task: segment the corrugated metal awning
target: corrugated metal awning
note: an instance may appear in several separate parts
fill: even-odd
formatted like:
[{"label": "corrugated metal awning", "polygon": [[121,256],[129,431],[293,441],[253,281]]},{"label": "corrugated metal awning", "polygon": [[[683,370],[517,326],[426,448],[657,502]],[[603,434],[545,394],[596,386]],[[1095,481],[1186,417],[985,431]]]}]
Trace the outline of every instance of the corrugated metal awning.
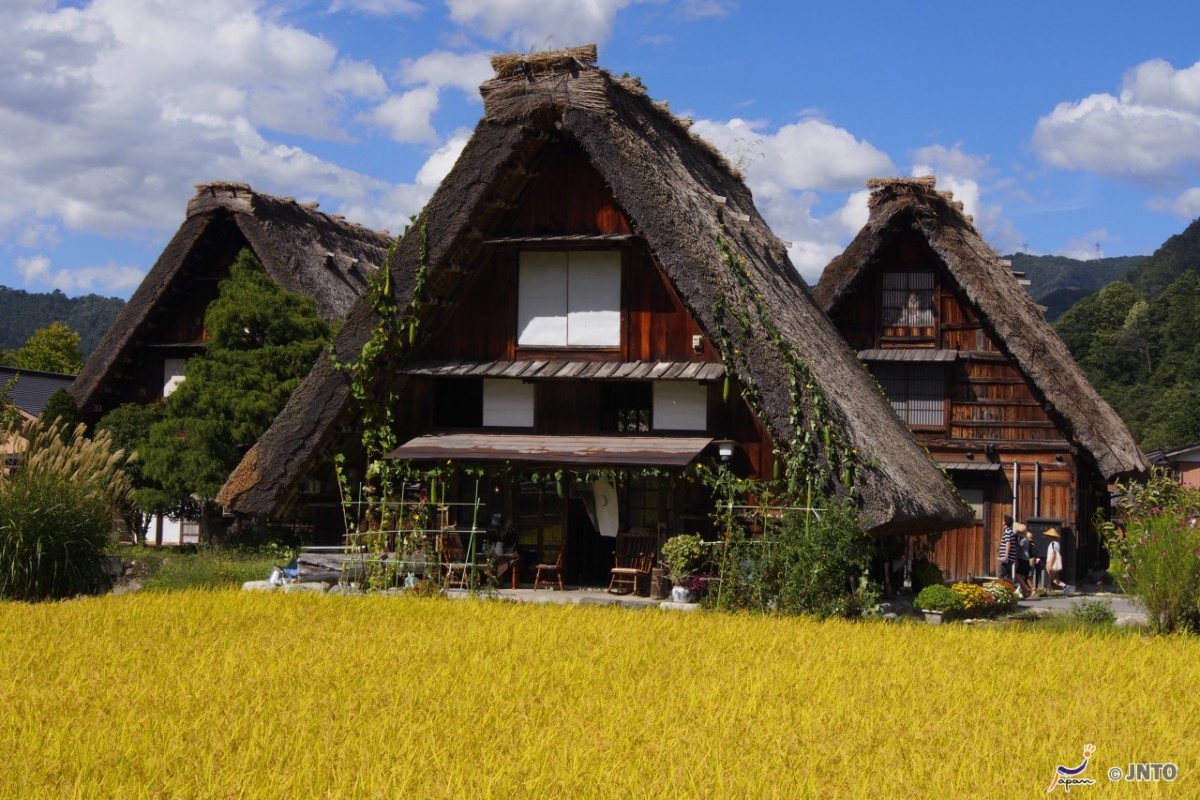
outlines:
[{"label": "corrugated metal awning", "polygon": [[953,362],[958,356],[958,351],[927,348],[894,348],[890,349],[870,349],[858,351],[858,356],[861,361],[872,362],[913,362],[936,363]]},{"label": "corrugated metal awning", "polygon": [[721,379],[725,374],[725,366],[718,362],[645,362],[556,360],[500,361],[485,362],[456,360],[414,362],[400,366],[399,374],[444,377],[495,377],[531,379],[667,380],[710,381]]},{"label": "corrugated metal awning", "polygon": [[522,463],[577,465],[685,467],[689,464],[714,440],[710,437],[595,436],[564,436],[520,434],[454,433],[419,436],[402,445],[387,456],[391,459],[426,461],[440,460],[477,461],[508,461]]},{"label": "corrugated metal awning", "polygon": [[947,471],[1000,471],[1002,468],[1002,464],[984,461],[937,461],[938,466]]}]

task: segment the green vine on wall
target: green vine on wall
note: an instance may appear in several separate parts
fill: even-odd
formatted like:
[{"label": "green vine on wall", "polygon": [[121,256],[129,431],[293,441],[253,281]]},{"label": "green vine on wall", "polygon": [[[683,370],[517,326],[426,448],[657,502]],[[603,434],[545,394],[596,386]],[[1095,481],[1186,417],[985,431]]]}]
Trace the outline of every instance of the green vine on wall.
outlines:
[{"label": "green vine on wall", "polygon": [[[391,468],[383,458],[397,447],[395,412],[400,398],[391,372],[406,349],[415,345],[420,322],[419,315],[428,273],[428,247],[427,226],[423,224],[416,230],[419,237],[418,261],[410,299],[403,307],[396,301],[392,278],[392,260],[399,244],[408,234],[408,230],[390,247],[382,267],[368,281],[367,298],[378,320],[355,360],[341,361],[331,347],[330,357],[334,367],[349,377],[351,397],[358,407],[362,441],[367,467],[361,492],[369,503],[385,503]],[[343,455],[334,460],[344,501],[350,498],[353,488],[348,486]]]},{"label": "green vine on wall", "polygon": [[[723,360],[742,386],[743,396],[751,410],[766,427],[775,443],[777,457],[776,468],[782,462],[782,475],[773,476],[782,480],[784,490],[790,498],[822,489],[836,479],[853,497],[859,467],[857,451],[849,445],[841,428],[834,419],[827,400],[814,379],[810,369],[791,344],[785,341],[745,269],[745,258],[737,254],[726,237],[718,233],[717,240],[722,258],[734,276],[741,294],[753,312],[753,320],[743,305],[728,302],[724,296],[718,297],[710,308],[717,331],[716,343]],[[756,322],[783,357],[786,366],[789,400],[788,421],[794,436],[784,438],[770,417],[763,413],[762,394],[746,366],[744,355],[734,344],[729,328],[732,320],[746,337],[750,335]],[[730,381],[727,373],[724,394],[728,401]]]}]

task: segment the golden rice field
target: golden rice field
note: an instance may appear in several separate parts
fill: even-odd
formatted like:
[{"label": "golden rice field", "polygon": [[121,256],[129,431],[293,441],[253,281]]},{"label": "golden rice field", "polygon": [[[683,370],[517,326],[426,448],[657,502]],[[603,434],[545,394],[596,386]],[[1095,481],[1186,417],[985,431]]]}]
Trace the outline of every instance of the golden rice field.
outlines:
[{"label": "golden rice field", "polygon": [[[1031,797],[1044,795],[1056,765],[1078,763],[1084,743],[1097,745],[1086,785],[1073,787],[1071,797],[1200,796],[1200,644],[1196,640],[1074,635],[942,626],[868,624],[482,602],[189,592],[111,597],[38,605],[0,604],[0,798],[486,798]],[[1180,776],[1172,784],[1109,783],[1107,768],[1138,761],[1175,762]]]}]

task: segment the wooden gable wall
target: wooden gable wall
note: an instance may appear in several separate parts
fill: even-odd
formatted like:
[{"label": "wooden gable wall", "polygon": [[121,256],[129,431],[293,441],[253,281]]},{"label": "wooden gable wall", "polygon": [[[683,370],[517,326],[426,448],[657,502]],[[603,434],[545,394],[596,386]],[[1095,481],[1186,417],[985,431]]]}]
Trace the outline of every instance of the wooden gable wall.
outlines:
[{"label": "wooden gable wall", "polygon": [[247,246],[247,241],[234,221],[225,214],[210,221],[190,247],[181,268],[154,307],[146,316],[118,373],[108,379],[109,390],[105,395],[105,411],[128,402],[146,403],[161,400],[164,381],[164,361],[171,358],[187,358],[201,351],[207,338],[203,320],[208,307],[217,297],[219,281],[229,277],[230,268],[238,253]]},{"label": "wooden gable wall", "polygon": [[[914,431],[923,442],[965,446],[975,443],[999,442],[1064,443],[1068,440],[1061,426],[1046,411],[1032,384],[1002,347],[925,239],[916,232],[905,234],[884,251],[833,315],[836,325],[855,350],[898,349],[957,351],[958,357],[951,363],[946,398],[946,428],[936,431]],[[887,272],[932,272],[935,277],[933,326],[925,328],[888,328],[880,317],[883,301],[883,274]]]},{"label": "wooden gable wall", "polygon": [[[493,239],[524,238],[527,243],[491,246],[473,269],[476,273],[468,289],[416,358],[458,358],[474,360],[513,360],[528,356],[593,360],[651,361],[719,361],[717,353],[705,336],[700,354],[693,351],[692,336],[703,334],[658,266],[644,241],[634,235],[626,213],[620,208],[606,184],[582,153],[561,152],[548,155],[507,223],[488,235]],[[562,352],[530,351],[524,354],[516,343],[518,257],[521,249],[617,249],[622,251],[622,346]],[[620,242],[583,239],[567,242],[551,238],[564,236],[597,237],[616,234],[631,237]]]},{"label": "wooden gable wall", "polygon": [[[547,360],[649,362],[720,362],[719,353],[700,328],[602,178],[583,153],[568,149],[545,154],[535,166],[537,174],[502,225],[484,235],[497,243],[486,246],[474,266],[471,282],[412,357],[411,361],[504,361]],[[522,249],[564,250],[585,249],[619,249],[622,255],[622,316],[619,348],[530,348],[517,345],[518,264]],[[551,414],[538,413],[537,433],[559,435],[596,433],[600,408],[596,381],[555,379],[537,382],[537,408],[556,410]],[[736,439],[742,445],[737,466],[750,475],[771,475],[773,451],[767,431],[740,400],[723,401],[721,384],[709,385],[709,434]],[[408,378],[403,391],[410,399],[401,422],[402,436],[415,436],[430,430],[434,403],[429,379]],[[736,385],[731,387],[730,398],[740,398]],[[698,353],[693,342],[698,335],[700,345]],[[564,236],[582,237],[566,242]]]}]

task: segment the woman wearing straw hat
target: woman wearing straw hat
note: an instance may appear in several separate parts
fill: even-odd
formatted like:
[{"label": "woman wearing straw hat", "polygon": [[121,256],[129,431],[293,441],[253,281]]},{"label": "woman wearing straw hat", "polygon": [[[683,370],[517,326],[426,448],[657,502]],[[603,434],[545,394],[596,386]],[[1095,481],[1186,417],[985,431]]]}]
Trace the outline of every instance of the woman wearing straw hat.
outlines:
[{"label": "woman wearing straw hat", "polygon": [[1050,528],[1043,532],[1048,541],[1045,563],[1047,591],[1064,586],[1058,579],[1063,567],[1060,544],[1060,533],[1054,528]]}]

